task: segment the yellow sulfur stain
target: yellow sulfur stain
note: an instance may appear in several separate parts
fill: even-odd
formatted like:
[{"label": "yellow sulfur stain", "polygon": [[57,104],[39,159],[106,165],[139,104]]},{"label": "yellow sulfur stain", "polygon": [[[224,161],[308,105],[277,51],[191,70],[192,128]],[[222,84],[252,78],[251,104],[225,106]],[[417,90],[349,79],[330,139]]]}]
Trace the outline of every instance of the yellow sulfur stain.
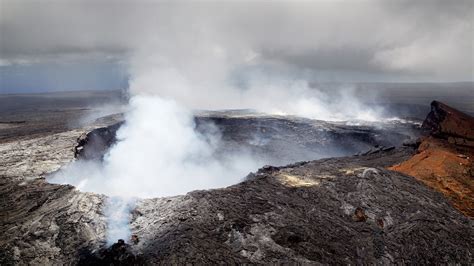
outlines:
[{"label": "yellow sulfur stain", "polygon": [[362,171],[366,169],[365,167],[358,167],[356,168],[348,168],[340,169],[339,171],[345,174],[346,175],[353,175],[358,171]]},{"label": "yellow sulfur stain", "polygon": [[319,185],[319,181],[306,179],[302,178],[303,177],[287,174],[283,174],[283,173],[278,175],[278,177],[281,183],[286,186],[291,187],[309,187]]}]

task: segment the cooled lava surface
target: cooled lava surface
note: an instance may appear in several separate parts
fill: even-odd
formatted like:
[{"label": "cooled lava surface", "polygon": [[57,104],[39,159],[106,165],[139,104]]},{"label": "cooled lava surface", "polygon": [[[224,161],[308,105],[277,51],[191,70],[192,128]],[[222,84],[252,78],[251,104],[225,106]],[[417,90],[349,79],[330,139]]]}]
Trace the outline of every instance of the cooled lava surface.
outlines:
[{"label": "cooled lava surface", "polygon": [[[137,241],[128,240],[120,241],[110,247],[105,245],[107,223],[103,211],[107,196],[81,192],[69,185],[50,184],[43,178],[76,157],[81,160],[99,160],[114,139],[114,133],[120,122],[116,117],[107,117],[85,127],[69,129],[29,138],[6,138],[0,147],[1,164],[0,195],[0,264],[138,264],[257,264],[290,263],[313,264],[463,263],[473,264],[473,220],[456,209],[452,199],[437,191],[424,180],[415,174],[388,170],[393,165],[403,166],[428,149],[414,141],[422,132],[416,124],[393,122],[386,124],[349,125],[342,123],[332,123],[289,117],[223,115],[223,113],[196,116],[197,130],[204,123],[214,123],[222,133],[223,144],[217,152],[246,148],[273,164],[286,166],[266,166],[247,176],[242,182],[226,188],[193,191],[183,195],[139,200],[132,212],[131,230]],[[457,144],[461,135],[441,138],[433,137],[426,138],[451,144],[449,138],[454,137]],[[471,162],[472,156],[456,151],[456,158]],[[102,148],[89,149],[88,143],[102,141]],[[432,146],[435,152],[444,152],[444,146]],[[328,152],[337,158],[322,158]],[[456,171],[446,165],[446,171]]]}]

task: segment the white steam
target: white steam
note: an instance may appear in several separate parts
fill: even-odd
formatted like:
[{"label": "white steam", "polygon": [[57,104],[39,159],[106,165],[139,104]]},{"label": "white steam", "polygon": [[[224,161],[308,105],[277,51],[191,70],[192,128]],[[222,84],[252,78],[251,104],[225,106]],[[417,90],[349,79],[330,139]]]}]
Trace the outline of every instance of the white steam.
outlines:
[{"label": "white steam", "polygon": [[109,197],[106,203],[105,214],[107,218],[107,244],[111,245],[119,239],[128,240],[131,238],[131,231],[129,227],[129,223],[131,218],[131,210],[133,210],[135,204],[135,200],[131,198],[117,197]]},{"label": "white steam", "polygon": [[[208,42],[211,48],[199,46],[183,51],[174,47],[164,48],[166,52],[158,53],[151,51],[138,53],[131,61],[130,71],[133,78],[130,82],[130,92],[134,95],[146,96],[151,95],[175,100],[187,108],[198,109],[251,109],[264,113],[282,115],[294,115],[314,119],[329,121],[349,121],[353,120],[376,121],[383,120],[383,110],[379,107],[374,107],[371,103],[376,102],[377,96],[375,92],[371,94],[358,95],[354,85],[342,85],[331,88],[326,88],[319,84],[310,85],[310,77],[293,69],[277,64],[270,64],[260,61],[258,54],[250,50],[243,50],[232,47],[217,46],[212,49],[214,42]],[[184,56],[189,61],[184,61]]]},{"label": "white steam", "polygon": [[131,234],[129,226],[130,211],[133,207],[135,197],[148,198],[184,194],[193,190],[223,187],[237,183],[245,177],[249,172],[258,167],[259,163],[250,156],[241,152],[216,158],[215,152],[220,139],[219,133],[210,124],[206,135],[202,135],[195,130],[194,118],[190,111],[173,100],[161,98],[157,96],[146,96],[139,95],[131,97],[129,109],[125,116],[126,122],[117,132],[117,142],[106,154],[102,163],[90,161],[76,161],[65,167],[50,178],[50,182],[72,184],[82,191],[101,193],[114,197],[108,200],[104,213],[108,221],[107,241],[109,245],[120,239],[129,240]]},{"label": "white steam", "polygon": [[204,135],[196,131],[193,114],[194,109],[217,109],[250,108],[265,113],[295,115],[324,120],[377,120],[379,112],[363,104],[349,88],[341,88],[336,92],[324,92],[310,86],[308,77],[297,69],[281,63],[264,60],[263,56],[248,43],[237,41],[238,36],[229,37],[229,33],[214,28],[219,22],[196,19],[190,27],[178,27],[170,22],[170,30],[164,30],[161,35],[149,34],[150,38],[134,47],[128,62],[130,75],[129,88],[131,99],[125,115],[125,123],[117,132],[117,142],[106,154],[103,162],[74,162],[55,174],[50,180],[56,183],[69,183],[81,190],[106,194],[124,199],[111,201],[106,209],[118,212],[106,212],[109,224],[108,242],[121,238],[128,241],[129,233],[127,218],[129,211],[128,199],[136,197],[146,198],[184,194],[192,190],[224,187],[238,182],[263,164],[244,152],[215,156],[220,138],[219,132],[211,128],[205,132],[215,132]]},{"label": "white steam", "polygon": [[[224,48],[217,51],[203,49],[197,58],[193,54],[189,54],[189,65],[178,59],[175,66],[168,66],[164,64],[172,63],[173,53],[164,57],[151,54],[146,60],[135,60],[131,65],[130,91],[132,96],[129,105],[126,109],[124,125],[117,131],[117,141],[105,155],[103,162],[90,162],[76,161],[67,166],[50,178],[51,182],[72,184],[82,191],[95,192],[117,197],[107,203],[105,214],[108,219],[108,244],[114,243],[118,237],[128,241],[130,234],[128,223],[130,209],[134,201],[128,200],[137,197],[143,198],[179,195],[194,190],[224,187],[239,182],[250,172],[255,170],[264,163],[257,160],[249,154],[241,152],[216,156],[216,150],[220,141],[220,133],[210,125],[205,135],[197,132],[192,110],[198,108],[208,109],[227,108],[249,108],[268,113],[295,115],[324,120],[378,120],[377,111],[362,104],[354,95],[349,88],[343,88],[337,92],[329,94],[310,87],[305,79],[289,74],[281,75],[281,70],[275,71],[271,65],[265,74],[251,69],[259,62],[240,61],[236,59],[228,60]],[[205,66],[194,64],[204,54],[208,56],[209,61],[202,61]],[[250,71],[239,71],[248,67]]]},{"label": "white steam", "polygon": [[126,122],[117,132],[117,142],[104,157],[104,163],[76,161],[56,174],[51,180],[52,182],[69,183],[77,186],[80,190],[94,192],[114,196],[143,198],[184,194],[192,190],[222,187],[237,183],[252,170],[258,167],[257,162],[245,154],[230,154],[225,157],[216,158],[214,153],[217,147],[219,139],[218,134],[204,136],[196,131],[192,113],[172,100],[163,99],[156,96],[133,96],[130,102],[130,111],[125,115]]},{"label": "white steam", "polygon": [[[105,213],[108,222],[107,243],[112,244],[118,239],[129,240],[131,232],[129,227],[130,211],[133,207],[135,197],[148,198],[184,194],[192,190],[224,187],[239,182],[249,173],[263,164],[249,154],[240,152],[217,158],[215,153],[220,141],[219,132],[210,125],[205,135],[197,132],[192,111],[174,100],[179,95],[166,98],[143,93],[131,97],[125,116],[125,123],[117,132],[117,141],[105,155],[103,162],[75,161],[54,175],[49,181],[56,183],[66,183],[74,185],[80,190],[105,194],[114,197],[107,202]],[[315,90],[311,91],[304,82],[295,82],[286,90],[279,86],[268,85],[259,90],[254,87],[238,95],[240,100],[256,110],[278,113],[293,114],[321,119],[338,120],[347,118],[354,119],[376,119],[373,110],[365,108],[349,94],[342,95],[335,101],[326,99]],[[172,85],[181,90],[190,84],[178,79],[161,83],[168,88]],[[193,91],[184,89],[182,97],[186,97]]]}]

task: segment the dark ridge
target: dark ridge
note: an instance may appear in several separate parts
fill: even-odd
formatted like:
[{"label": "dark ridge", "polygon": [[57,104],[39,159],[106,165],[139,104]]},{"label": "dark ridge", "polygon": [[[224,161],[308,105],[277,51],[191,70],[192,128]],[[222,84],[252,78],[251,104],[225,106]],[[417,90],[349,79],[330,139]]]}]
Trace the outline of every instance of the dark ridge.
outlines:
[{"label": "dark ridge", "polygon": [[431,110],[422,125],[422,128],[429,131],[431,135],[447,140],[451,143],[461,145],[474,147],[474,117],[459,111],[443,103],[434,100],[431,104]]},{"label": "dark ridge", "polygon": [[145,262],[141,256],[137,255],[132,251],[132,247],[123,240],[120,239],[110,247],[104,247],[98,250],[92,252],[86,248],[79,250],[79,258],[78,265],[141,265],[145,265]]},{"label": "dark ridge", "polygon": [[24,120],[20,120],[18,121],[0,121],[0,124],[23,124],[27,122]]},{"label": "dark ridge", "polygon": [[116,142],[116,133],[117,131],[123,123],[121,122],[110,126],[96,129],[78,138],[78,143],[75,149],[75,158],[89,160],[101,160],[110,146]]}]

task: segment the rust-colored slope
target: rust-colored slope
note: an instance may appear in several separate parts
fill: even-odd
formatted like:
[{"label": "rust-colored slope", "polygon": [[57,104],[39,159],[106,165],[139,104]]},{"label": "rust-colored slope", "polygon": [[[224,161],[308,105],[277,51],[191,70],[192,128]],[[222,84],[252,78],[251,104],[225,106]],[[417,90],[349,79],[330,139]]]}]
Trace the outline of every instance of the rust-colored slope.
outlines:
[{"label": "rust-colored slope", "polygon": [[474,120],[473,118],[439,102],[432,102],[432,110],[425,121],[423,127],[430,130],[430,136],[424,138],[418,148],[418,153],[408,160],[397,165],[388,168],[391,170],[401,172],[414,177],[443,194],[448,198],[451,204],[467,216],[473,218],[474,216],[474,166],[473,162],[474,154],[474,148],[470,145],[474,137]]},{"label": "rust-colored slope", "polygon": [[474,155],[473,151],[459,150],[445,140],[428,137],[421,144],[416,155],[401,164],[390,167],[389,169],[407,174],[416,178],[431,187],[444,194],[455,207],[467,216],[474,217],[474,169],[472,161]]}]

